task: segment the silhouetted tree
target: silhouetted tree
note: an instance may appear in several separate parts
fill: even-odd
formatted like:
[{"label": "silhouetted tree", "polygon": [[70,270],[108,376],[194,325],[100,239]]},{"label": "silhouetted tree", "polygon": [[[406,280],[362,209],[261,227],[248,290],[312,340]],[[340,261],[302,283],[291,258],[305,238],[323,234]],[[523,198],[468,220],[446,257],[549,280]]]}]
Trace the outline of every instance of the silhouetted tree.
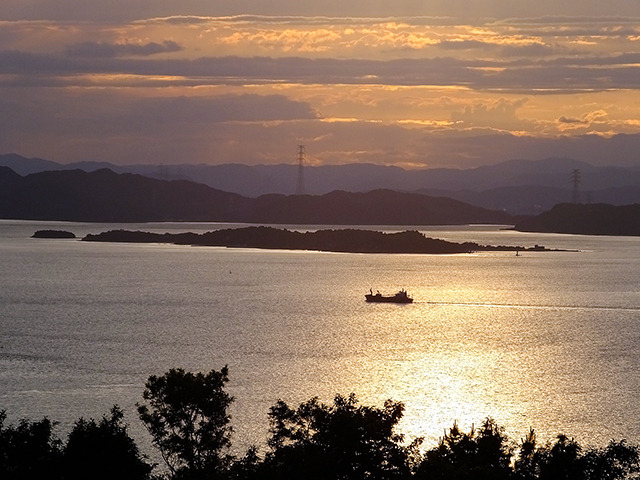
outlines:
[{"label": "silhouetted tree", "polygon": [[262,465],[262,461],[258,455],[256,447],[250,447],[244,456],[238,459],[234,459],[227,474],[228,480],[262,480],[263,478],[260,473],[260,469]]},{"label": "silhouetted tree", "polygon": [[32,422],[22,419],[16,427],[10,426],[5,428],[6,411],[2,410],[0,414],[0,478],[4,480],[21,480],[44,479],[56,480],[60,478],[61,441],[53,433],[54,423],[44,417],[41,421]]},{"label": "silhouetted tree", "polygon": [[[347,397],[337,395],[329,406],[314,398],[293,409],[280,400],[270,410],[269,450],[261,460],[253,447],[239,460],[229,454],[231,430],[228,409],[233,399],[224,390],[229,376],[226,366],[220,371],[193,374],[180,369],[173,369],[161,376],[149,376],[143,396],[149,404],[138,405],[138,412],[168,466],[171,480],[410,480],[640,480],[640,452],[638,446],[612,440],[606,447],[583,449],[576,441],[561,433],[553,442],[539,447],[533,428],[521,442],[517,451],[494,420],[488,417],[479,428],[465,434],[455,422],[436,447],[421,455],[418,451],[422,438],[407,445],[396,429],[405,409],[402,403],[387,400],[382,408],[360,405],[353,393]],[[122,411],[116,406],[99,421],[78,419],[64,444],[53,434],[54,423],[45,418],[39,422],[20,421],[16,427],[5,427],[6,413],[0,410],[0,480],[72,480],[85,479],[152,480],[152,468],[128,434]]]},{"label": "silhouetted tree", "polygon": [[537,476],[525,478],[534,478],[538,480],[619,480],[638,477],[633,475],[640,472],[638,447],[628,445],[625,441],[619,442],[611,441],[607,447],[599,449],[594,447],[582,454],[582,447],[573,439],[569,439],[565,434],[559,434],[554,444],[541,447],[534,452],[532,458],[532,466]]},{"label": "silhouetted tree", "polygon": [[451,480],[498,480],[511,478],[512,473],[511,464],[513,453],[513,448],[509,443],[503,429],[497,425],[493,419],[487,418],[478,430],[472,427],[469,433],[464,433],[455,422],[453,426],[443,437],[436,448],[426,452],[415,474],[416,479]]},{"label": "silhouetted tree", "polygon": [[317,480],[350,479],[402,479],[411,477],[411,461],[416,455],[418,440],[408,447],[402,446],[403,436],[395,432],[395,427],[402,417],[404,408],[402,403],[387,400],[382,408],[359,405],[354,394],[347,397],[337,395],[332,405],[326,405],[313,398],[294,410],[281,400],[270,409],[271,436],[268,441],[270,448],[263,465],[260,478]]},{"label": "silhouetted tree", "polygon": [[573,439],[569,439],[565,434],[559,434],[555,443],[550,447],[541,447],[536,453],[536,462],[539,473],[539,480],[582,479],[582,468],[580,459],[582,447]]},{"label": "silhouetted tree", "polygon": [[606,447],[601,449],[591,449],[586,452],[583,458],[585,476],[583,478],[591,480],[612,480],[632,478],[639,478],[638,474],[640,471],[640,459],[638,445],[630,445],[624,441],[612,441]]},{"label": "silhouetted tree", "polygon": [[233,399],[223,388],[228,381],[228,370],[226,366],[220,371],[213,370],[206,374],[186,372],[182,369],[173,369],[161,376],[151,376],[146,383],[143,397],[149,404],[137,404],[138,413],[153,438],[153,443],[159,450],[170,471],[172,477],[176,479],[218,479],[226,473],[233,459],[228,453],[231,442],[230,438],[232,431],[228,409]]},{"label": "silhouetted tree", "polygon": [[519,480],[534,480],[538,478],[538,466],[537,443],[537,438],[534,430],[532,427],[526,437],[521,441],[518,456],[514,463],[514,473]]},{"label": "silhouetted tree", "polygon": [[78,480],[90,478],[96,480],[110,480],[114,479],[123,480],[144,480],[149,479],[153,466],[145,461],[145,457],[141,455],[133,439],[128,435],[126,426],[123,422],[123,411],[115,405],[111,410],[110,417],[104,416],[98,423],[93,419],[86,420],[82,418],[76,421],[69,435],[64,452],[64,480]]}]

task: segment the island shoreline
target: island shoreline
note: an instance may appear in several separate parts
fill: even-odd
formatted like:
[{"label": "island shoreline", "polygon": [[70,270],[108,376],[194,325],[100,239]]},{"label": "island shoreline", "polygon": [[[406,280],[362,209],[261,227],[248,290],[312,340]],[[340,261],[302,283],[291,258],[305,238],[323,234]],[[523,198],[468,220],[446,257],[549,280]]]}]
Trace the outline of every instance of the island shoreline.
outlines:
[{"label": "island shoreline", "polygon": [[454,254],[498,251],[525,252],[555,252],[568,250],[549,249],[541,245],[529,246],[483,245],[473,242],[457,243],[429,237],[415,230],[390,233],[371,230],[345,229],[318,230],[311,232],[302,232],[263,226],[216,230],[200,234],[190,232],[180,233],[157,233],[123,230],[112,230],[96,234],[89,234],[80,240],[90,242],[143,243],[154,243],[199,246],[217,246],[231,248],[249,248],[291,250],[302,250],[343,253],[424,254]]}]

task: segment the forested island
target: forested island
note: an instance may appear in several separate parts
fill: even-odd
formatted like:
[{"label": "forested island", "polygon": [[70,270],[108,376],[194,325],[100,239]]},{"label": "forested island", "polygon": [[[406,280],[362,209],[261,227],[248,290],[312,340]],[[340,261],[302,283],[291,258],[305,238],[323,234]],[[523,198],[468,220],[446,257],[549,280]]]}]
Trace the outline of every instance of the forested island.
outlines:
[{"label": "forested island", "polygon": [[482,245],[472,242],[457,243],[427,237],[416,230],[390,233],[371,230],[349,229],[335,229],[301,232],[263,226],[232,229],[224,229],[198,234],[190,232],[184,233],[157,233],[122,230],[113,230],[97,234],[88,234],[81,240],[95,242],[164,243],[183,245],[216,246],[243,248],[252,248],[325,251],[329,252],[370,253],[439,254],[468,253],[482,251],[551,251],[539,244],[532,247],[514,246],[492,246]]}]

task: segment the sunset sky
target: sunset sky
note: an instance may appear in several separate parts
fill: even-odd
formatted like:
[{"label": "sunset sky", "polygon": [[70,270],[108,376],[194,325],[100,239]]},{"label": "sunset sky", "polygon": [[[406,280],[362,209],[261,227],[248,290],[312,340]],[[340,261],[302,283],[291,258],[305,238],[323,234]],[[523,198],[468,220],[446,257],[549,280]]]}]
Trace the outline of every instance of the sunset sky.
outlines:
[{"label": "sunset sky", "polygon": [[425,168],[444,167],[467,168],[517,158],[571,157],[597,164],[640,165],[640,1],[542,0],[398,0],[249,1],[239,0],[23,0],[0,2],[0,153],[14,153],[66,163],[83,160],[107,161],[118,164],[147,163],[294,163],[298,144],[305,144],[309,165],[366,162]]}]

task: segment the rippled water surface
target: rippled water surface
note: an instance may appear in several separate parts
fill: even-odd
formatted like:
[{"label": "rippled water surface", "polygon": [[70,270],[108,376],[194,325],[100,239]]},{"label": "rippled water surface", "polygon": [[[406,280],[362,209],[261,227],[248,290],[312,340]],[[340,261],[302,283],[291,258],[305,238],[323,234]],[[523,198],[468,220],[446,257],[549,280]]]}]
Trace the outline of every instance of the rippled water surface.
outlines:
[{"label": "rippled water surface", "polygon": [[[229,364],[236,445],[263,444],[267,436],[267,409],[280,398],[294,405],[316,395],[329,402],[334,394],[355,392],[363,403],[381,404],[387,398],[403,401],[407,407],[401,429],[408,437],[425,436],[428,447],[456,420],[465,428],[492,415],[515,441],[534,426],[542,439],[563,432],[582,442],[601,445],[614,438],[640,442],[640,243],[638,238],[524,234],[492,227],[420,228],[429,236],[457,241],[531,246],[539,244],[578,252],[527,252],[518,257],[511,252],[458,255],[375,255],[128,244],[96,244],[77,240],[29,239],[38,228],[68,229],[80,236],[118,227],[151,231],[206,231],[222,225],[189,224],[111,225],[0,221],[0,409],[6,409],[10,420],[47,416],[60,422],[63,430],[80,416],[101,417],[114,403],[123,407],[133,433],[145,443],[145,434],[134,413],[147,377],[175,367],[203,371]],[[411,305],[367,304],[363,298],[370,288],[388,293],[405,287],[416,300]]]}]

